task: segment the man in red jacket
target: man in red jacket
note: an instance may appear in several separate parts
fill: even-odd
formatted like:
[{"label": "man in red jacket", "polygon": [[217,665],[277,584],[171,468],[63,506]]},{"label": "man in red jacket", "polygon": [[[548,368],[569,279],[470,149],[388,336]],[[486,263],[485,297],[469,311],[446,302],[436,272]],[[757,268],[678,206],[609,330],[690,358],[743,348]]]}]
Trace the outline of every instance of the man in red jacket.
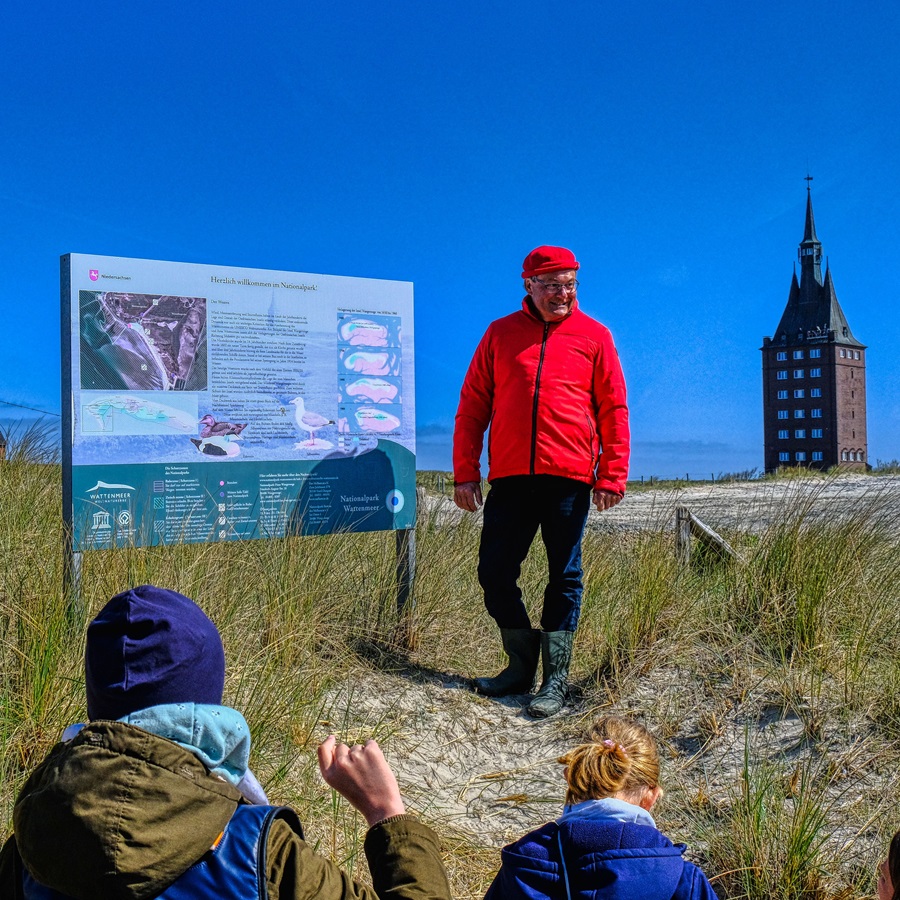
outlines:
[{"label": "man in red jacket", "polygon": [[[531,691],[540,657],[543,669],[542,685],[527,710],[534,717],[556,714],[566,702],[568,672],[582,596],[581,540],[591,500],[600,512],[618,504],[624,495],[629,459],[629,434],[625,384],[617,353],[609,329],[578,309],[576,271],[581,267],[569,249],[541,245],[525,258],[522,275],[527,294],[519,311],[491,323],[478,346],[463,383],[454,431],[455,504],[474,513],[482,504],[480,460],[485,431],[490,427],[488,450],[490,491],[485,502],[478,571],[488,612],[498,624],[509,663],[496,677],[475,679],[475,689],[491,697]],[[517,583],[521,566],[539,526],[547,553],[549,575],[539,630],[533,629]]]}]

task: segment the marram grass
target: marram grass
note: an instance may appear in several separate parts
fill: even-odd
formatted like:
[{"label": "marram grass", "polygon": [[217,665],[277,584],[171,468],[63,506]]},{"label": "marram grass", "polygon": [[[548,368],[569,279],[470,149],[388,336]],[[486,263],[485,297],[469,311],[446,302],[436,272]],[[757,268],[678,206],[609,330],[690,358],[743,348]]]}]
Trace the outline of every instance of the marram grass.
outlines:
[{"label": "marram grass", "polygon": [[[874,867],[900,821],[896,802],[900,731],[900,617],[898,611],[898,536],[888,497],[874,488],[868,496],[847,501],[842,518],[825,524],[809,514],[815,499],[799,492],[776,523],[754,533],[738,528],[726,535],[744,562],[699,561],[688,570],[677,566],[669,511],[661,510],[637,532],[585,534],[585,602],[571,675],[580,703],[556,727],[574,739],[594,714],[611,711],[641,715],[662,739],[668,795],[659,812],[661,826],[691,844],[722,898],[837,898],[872,893]],[[80,604],[62,596],[59,466],[17,458],[0,464],[0,807],[8,831],[14,798],[28,772],[53,744],[66,724],[84,719],[83,650],[86,623],[114,592],[149,581],[193,596],[221,628],[228,662],[226,701],[244,712],[255,736],[252,764],[275,800],[296,806],[317,848],[364,877],[362,819],[321,783],[314,748],[331,730],[350,741],[373,734],[389,746],[403,716],[388,709],[375,721],[361,715],[352,688],[362,672],[409,667],[468,678],[498,669],[504,661],[495,629],[484,611],[475,573],[479,526],[474,516],[442,517],[422,512],[417,530],[416,606],[400,620],[396,607],[394,534],[379,533],[85,553]],[[484,835],[441,830],[455,897],[481,897],[499,860]],[[536,622],[543,586],[545,559],[539,540],[523,566],[522,585]],[[772,747],[760,738],[783,723],[796,724],[792,743]]]}]

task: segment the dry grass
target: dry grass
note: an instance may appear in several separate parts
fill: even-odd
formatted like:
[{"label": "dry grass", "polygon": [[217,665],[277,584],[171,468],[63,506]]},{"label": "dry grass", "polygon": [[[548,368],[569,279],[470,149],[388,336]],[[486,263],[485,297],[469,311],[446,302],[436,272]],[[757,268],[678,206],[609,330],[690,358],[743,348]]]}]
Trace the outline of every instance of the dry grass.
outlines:
[{"label": "dry grass", "polygon": [[[875,492],[847,504],[843,518],[825,525],[808,515],[815,498],[800,490],[779,521],[757,534],[735,528],[726,535],[747,561],[743,566],[699,558],[689,571],[677,568],[669,525],[662,513],[636,533],[586,534],[586,594],[572,674],[578,701],[570,715],[550,725],[556,738],[574,739],[599,709],[638,714],[657,732],[666,751],[667,796],[658,817],[665,828],[694,846],[722,897],[822,898],[858,896],[873,889],[872,871],[900,817],[895,813],[900,730],[900,619],[897,615],[898,536],[884,510],[897,500]],[[244,712],[254,732],[253,765],[273,798],[295,806],[321,850],[363,874],[361,820],[321,784],[313,748],[331,730],[346,738],[373,734],[390,747],[407,743],[416,718],[384,697],[377,711],[352,688],[360,679],[397,677],[428,684],[482,674],[503,661],[473,573],[479,526],[470,516],[450,524],[423,513],[417,531],[416,607],[401,622],[396,612],[394,535],[379,534],[86,553],[80,603],[62,596],[59,467],[18,457],[0,466],[0,817],[8,828],[14,798],[28,770],[45,754],[66,724],[84,717],[82,658],[85,624],[110,596],[128,586],[152,581],[194,597],[220,626],[229,663],[226,700]],[[481,897],[498,863],[491,835],[448,826],[426,803],[421,813],[441,828],[455,897]],[[525,564],[522,584],[535,613],[543,589],[544,555],[538,542]],[[463,733],[482,700],[463,693],[447,708],[456,732]],[[512,780],[497,810],[528,804]],[[553,816],[544,800],[533,815]]]}]

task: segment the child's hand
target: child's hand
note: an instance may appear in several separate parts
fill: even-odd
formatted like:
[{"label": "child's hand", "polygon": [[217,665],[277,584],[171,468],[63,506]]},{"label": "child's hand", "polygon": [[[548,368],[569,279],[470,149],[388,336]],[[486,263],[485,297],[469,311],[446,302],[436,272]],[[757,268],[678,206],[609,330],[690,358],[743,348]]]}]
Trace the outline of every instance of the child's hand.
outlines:
[{"label": "child's hand", "polygon": [[334,735],[330,735],[318,748],[318,758],[323,779],[349,801],[364,817],[370,826],[388,817],[406,813],[395,775],[389,766],[377,742],[371,739],[364,744],[350,747],[343,743],[337,743]]}]

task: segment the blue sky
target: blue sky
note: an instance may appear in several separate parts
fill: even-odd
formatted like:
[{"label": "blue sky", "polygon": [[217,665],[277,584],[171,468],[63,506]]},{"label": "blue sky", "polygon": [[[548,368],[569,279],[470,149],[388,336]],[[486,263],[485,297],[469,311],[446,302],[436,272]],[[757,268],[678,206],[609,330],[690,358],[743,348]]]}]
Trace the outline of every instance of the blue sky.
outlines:
[{"label": "blue sky", "polygon": [[[581,261],[581,306],[612,328],[629,383],[634,443],[632,476],[705,475],[762,466],[761,340],[775,329],[786,301],[803,222],[809,170],[819,239],[830,261],[837,293],[855,335],[868,346],[869,462],[900,457],[900,402],[894,389],[900,346],[895,274],[900,214],[897,149],[900,144],[900,5],[880,0],[853,6],[841,2],[667,3],[494,2],[294,3],[20,3],[6,14],[0,66],[0,233],[5,282],[0,349],[0,399],[59,412],[58,257],[75,252],[406,280],[415,282],[419,466],[449,468],[450,435],[460,384],[473,349],[489,321],[519,307],[521,258],[544,242],[572,247]],[[19,414],[0,406],[0,418]]]}]

